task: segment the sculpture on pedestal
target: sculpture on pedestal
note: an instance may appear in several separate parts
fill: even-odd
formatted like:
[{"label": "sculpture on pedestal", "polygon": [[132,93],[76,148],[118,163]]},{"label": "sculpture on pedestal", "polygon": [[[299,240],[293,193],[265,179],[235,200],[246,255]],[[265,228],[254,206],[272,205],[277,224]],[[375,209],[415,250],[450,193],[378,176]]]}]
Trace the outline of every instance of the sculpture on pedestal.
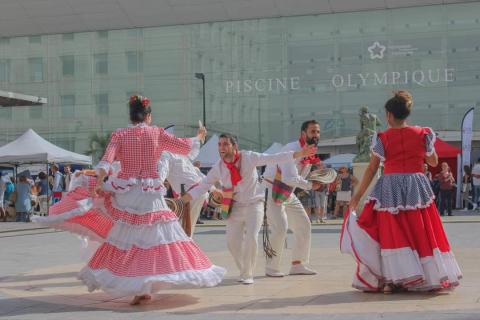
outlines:
[{"label": "sculpture on pedestal", "polygon": [[370,114],[368,107],[363,107],[359,109],[360,123],[360,131],[356,137],[356,145],[358,150],[358,154],[353,160],[354,163],[365,162],[370,162],[370,154],[371,138],[376,131],[378,127],[382,125],[380,121],[376,115]]}]

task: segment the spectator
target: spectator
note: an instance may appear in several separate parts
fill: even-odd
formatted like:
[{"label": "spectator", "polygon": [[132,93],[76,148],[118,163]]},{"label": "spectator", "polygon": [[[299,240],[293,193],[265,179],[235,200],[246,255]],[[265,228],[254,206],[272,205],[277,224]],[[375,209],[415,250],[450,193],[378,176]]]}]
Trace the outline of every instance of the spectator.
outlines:
[{"label": "spectator", "polygon": [[70,183],[73,177],[73,172],[72,174],[70,165],[66,164],[65,166],[64,164],[64,171],[65,175],[64,177],[65,183],[64,190],[66,191],[70,191]]},{"label": "spectator", "polygon": [[[4,199],[5,203],[4,208],[7,218],[9,216],[9,212],[10,198],[15,188],[14,187],[13,181],[8,176],[8,180],[6,183],[6,187],[4,195]],[[11,217],[9,218],[13,219],[16,217]]]},{"label": "spectator", "polygon": [[455,180],[453,176],[447,163],[443,161],[442,166],[442,171],[438,174],[438,179],[440,182],[440,216],[444,216],[445,205],[447,208],[448,216],[453,216],[452,211],[453,186]]},{"label": "spectator", "polygon": [[477,206],[478,208],[478,203],[480,195],[480,158],[477,159],[477,165],[476,163],[472,170],[473,184],[474,188],[473,189],[473,201]]},{"label": "spectator", "polygon": [[462,189],[461,198],[462,206],[464,206],[464,209],[460,210],[465,212],[468,211],[468,205],[465,205],[465,202],[471,203],[473,207],[472,211],[476,209],[477,205],[472,201],[469,198],[469,192],[470,194],[472,175],[470,166],[466,165],[465,164],[464,169],[465,174],[463,178],[463,183],[461,187]]},{"label": "spectator", "polygon": [[58,165],[54,164],[55,165],[52,165],[51,169],[53,176],[53,186],[52,191],[55,192],[62,192],[65,188],[63,179],[63,175],[59,172],[59,168]]},{"label": "spectator", "polygon": [[342,165],[339,170],[337,179],[335,183],[336,184],[337,198],[334,215],[332,219],[337,219],[340,206],[343,202],[343,212],[342,217],[345,216],[349,201],[351,200],[351,194],[354,186],[358,183],[358,179],[352,175],[348,172],[348,168],[346,165]]},{"label": "spectator", "polygon": [[51,188],[49,188],[49,184],[47,179],[47,175],[43,172],[40,172],[38,176],[38,178],[41,180],[36,184],[38,195],[39,196],[51,196]]},{"label": "spectator", "polygon": [[21,221],[25,222],[29,222],[29,215],[32,209],[31,204],[31,199],[30,195],[32,194],[32,189],[31,185],[27,181],[26,176],[21,176],[19,180],[21,182],[17,186],[17,198],[15,202],[16,222],[20,222]]},{"label": "spectator", "polygon": [[432,181],[432,176],[431,172],[428,171],[428,166],[429,165],[425,164],[423,166],[423,172],[427,177],[430,180],[428,181]]},{"label": "spectator", "polygon": [[301,190],[297,195],[298,198],[302,204],[310,220],[311,220],[312,209],[316,207],[315,201],[314,192],[313,190]]},{"label": "spectator", "polygon": [[2,177],[4,173],[0,171],[0,218],[4,217],[3,218],[4,223],[5,222],[7,218],[7,214],[4,209],[4,195],[6,188],[6,182]]},{"label": "spectator", "polygon": [[[328,197],[328,193],[329,187],[331,185],[322,184],[319,189],[315,190],[314,189],[315,207],[315,215],[316,219],[315,222],[320,223],[324,223],[327,218],[326,211]],[[315,169],[324,169],[325,165],[322,163]]]}]

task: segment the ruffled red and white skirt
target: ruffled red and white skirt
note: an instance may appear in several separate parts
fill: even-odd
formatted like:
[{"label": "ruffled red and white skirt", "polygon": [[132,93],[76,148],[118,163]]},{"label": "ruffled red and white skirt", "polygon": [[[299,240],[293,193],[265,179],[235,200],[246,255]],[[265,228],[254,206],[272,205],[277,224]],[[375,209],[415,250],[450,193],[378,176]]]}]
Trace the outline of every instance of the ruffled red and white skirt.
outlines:
[{"label": "ruffled red and white skirt", "polygon": [[378,211],[374,209],[376,201],[371,201],[366,204],[358,220],[355,212],[349,212],[343,223],[340,245],[342,253],[350,253],[357,263],[357,267],[352,286],[360,290],[369,291],[381,291],[385,285],[390,283],[407,288],[412,291],[423,291],[437,289],[452,289],[458,285],[462,275],[450,246],[437,210],[434,203],[408,210],[401,210],[394,214],[386,210]]},{"label": "ruffled red and white skirt", "polygon": [[74,188],[59,202],[51,207],[49,217],[35,217],[34,221],[38,224],[72,232],[85,237],[89,240],[88,250],[95,250],[86,255],[92,256],[88,263],[79,273],[78,277],[88,288],[90,292],[99,289],[115,295],[134,295],[153,294],[161,290],[173,287],[190,288],[214,286],[221,282],[227,270],[213,265],[207,257],[185,233],[178,221],[177,217],[167,206],[161,193],[143,193],[141,184],[132,186],[128,192],[121,194],[101,193],[99,197],[92,199],[91,192],[97,181],[94,177],[81,176]]}]

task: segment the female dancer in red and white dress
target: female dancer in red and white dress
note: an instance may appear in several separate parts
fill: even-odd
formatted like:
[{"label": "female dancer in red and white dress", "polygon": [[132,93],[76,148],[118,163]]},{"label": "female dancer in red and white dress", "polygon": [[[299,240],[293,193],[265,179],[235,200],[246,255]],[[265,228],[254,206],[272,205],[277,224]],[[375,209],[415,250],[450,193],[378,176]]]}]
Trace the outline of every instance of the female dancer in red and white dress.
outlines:
[{"label": "female dancer in red and white dress", "polygon": [[[459,284],[461,273],[449,244],[434,201],[434,195],[428,179],[421,170],[425,160],[431,166],[437,166],[438,159],[434,149],[435,133],[429,128],[412,127],[407,125],[406,120],[410,113],[412,102],[410,94],[400,91],[385,104],[387,120],[391,129],[374,135],[372,141],[372,157],[358,191],[350,201],[350,212],[343,225],[340,245],[342,253],[350,253],[358,264],[352,286],[363,291],[382,291],[390,293],[403,289],[414,290],[452,289]],[[379,167],[380,161],[384,161],[384,175],[380,177],[367,198],[361,215],[357,218],[354,209],[370,184]]]},{"label": "female dancer in red and white dress", "polygon": [[[85,185],[80,184],[61,201],[53,206],[49,216],[36,218],[36,223],[74,232],[96,241],[103,242],[88,263],[80,272],[78,278],[87,286],[89,291],[100,289],[112,294],[136,296],[130,304],[138,304],[140,300],[148,298],[150,294],[175,286],[184,288],[193,287],[214,286],[220,282],[227,270],[213,265],[207,257],[185,233],[180,225],[176,216],[167,206],[163,197],[165,189],[157,174],[157,163],[163,150],[185,155],[194,158],[199,153],[200,141],[206,134],[206,129],[200,128],[196,138],[188,139],[180,139],[168,133],[162,128],[151,126],[151,110],[148,99],[134,94],[129,101],[131,125],[127,128],[117,130],[113,134],[104,156],[95,169],[99,179],[85,178]],[[104,182],[115,158],[120,161],[121,167],[117,177],[111,176]],[[108,218],[102,222],[104,228],[98,228],[99,213]],[[89,223],[88,215],[92,216],[93,223]]]}]

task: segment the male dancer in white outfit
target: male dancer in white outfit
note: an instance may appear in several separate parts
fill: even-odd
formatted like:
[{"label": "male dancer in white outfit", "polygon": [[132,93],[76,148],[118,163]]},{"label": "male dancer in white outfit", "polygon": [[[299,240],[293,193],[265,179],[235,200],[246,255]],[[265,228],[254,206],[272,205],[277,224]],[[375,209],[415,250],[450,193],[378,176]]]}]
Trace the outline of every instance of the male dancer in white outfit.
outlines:
[{"label": "male dancer in white outfit", "polygon": [[[265,272],[267,276],[276,277],[283,277],[284,275],[280,270],[280,264],[288,228],[294,232],[294,243],[292,255],[292,264],[289,275],[314,275],[316,272],[305,267],[302,263],[308,263],[311,243],[311,225],[310,220],[303,206],[296,196],[293,192],[283,204],[277,204],[273,202],[270,191],[267,204],[267,218],[269,226],[271,230],[270,241],[272,248],[277,254],[271,258],[267,258]],[[304,179],[310,171],[312,163],[321,161],[313,157],[305,159],[297,159],[293,162],[284,163],[278,166],[282,173],[282,182],[294,188],[300,188],[304,190],[317,189],[320,187],[320,182],[310,182]],[[294,151],[302,150],[302,145],[317,145],[320,137],[320,128],[317,120],[310,120],[303,123],[301,129],[301,138],[297,141],[286,144],[281,150],[281,152]],[[268,188],[271,190],[277,169],[277,165],[268,165],[263,176],[264,180],[262,184],[263,189]]]},{"label": "male dancer in white outfit", "polygon": [[[181,195],[181,184],[185,185],[185,191],[188,191],[200,184],[200,183],[206,176],[197,168],[193,166],[188,157],[183,155],[170,153],[169,151],[163,151],[161,157],[158,162],[159,178],[163,181],[168,180],[173,190],[176,194]],[[208,193],[206,191],[193,200],[190,206],[191,234],[193,236],[196,224],[202,208],[205,201],[208,197]]]},{"label": "male dancer in white outfit", "polygon": [[[232,210],[226,223],[227,245],[240,271],[240,276],[238,281],[247,284],[253,284],[253,271],[255,266],[258,244],[258,236],[263,220],[263,207],[264,191],[259,184],[256,167],[271,164],[292,162],[297,158],[314,155],[317,147],[313,145],[306,145],[298,150],[269,155],[248,151],[238,151],[238,141],[236,135],[225,133],[219,136],[218,147],[221,159],[214,165],[200,185],[188,192],[182,199],[186,202],[204,194],[218,180],[227,190],[233,186]],[[221,190],[214,190],[217,195],[222,196]],[[242,243],[245,238],[245,248],[242,250]]]}]

